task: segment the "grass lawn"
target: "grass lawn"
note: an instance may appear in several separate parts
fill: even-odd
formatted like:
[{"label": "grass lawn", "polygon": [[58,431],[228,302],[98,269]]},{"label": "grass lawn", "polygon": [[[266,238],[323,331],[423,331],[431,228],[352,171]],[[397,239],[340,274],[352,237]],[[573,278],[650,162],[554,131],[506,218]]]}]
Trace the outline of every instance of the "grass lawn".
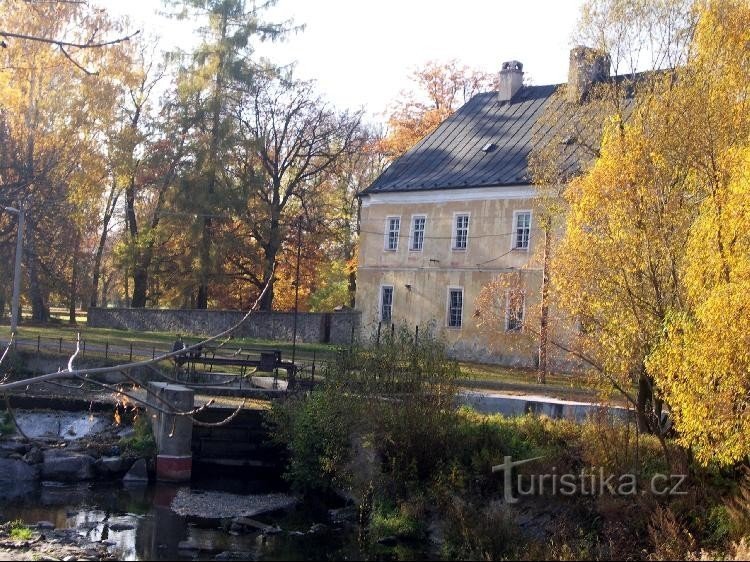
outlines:
[{"label": "grass lawn", "polygon": [[[588,375],[567,373],[549,373],[546,384],[538,384],[536,370],[504,367],[497,365],[463,362],[459,364],[465,376],[462,386],[474,389],[483,389],[513,394],[540,394],[564,399],[588,401],[602,397],[597,391],[595,382]],[[84,324],[73,326],[60,322],[42,326],[22,325],[19,329],[19,339],[31,342],[39,338],[49,346],[51,341],[74,342],[79,331],[87,346],[87,355],[92,352],[92,344],[126,347],[132,344],[135,349],[163,351],[170,350],[177,334],[166,332],[140,332],[125,330],[88,327]],[[291,359],[292,343],[248,338],[234,338],[225,347],[232,349],[240,347],[247,349],[278,349],[282,351],[284,359]],[[335,345],[317,343],[297,343],[296,357],[303,361],[311,361],[314,356],[321,359],[337,350]],[[0,339],[7,339],[9,335],[9,326],[0,326]],[[184,336],[186,344],[198,343],[202,338],[195,336]],[[621,402],[623,397],[613,392],[608,399],[614,402]]]},{"label": "grass lawn", "polygon": [[[140,332],[124,330],[101,328],[92,328],[84,325],[74,326],[63,324],[52,324],[42,326],[23,325],[19,327],[19,339],[34,340],[38,337],[49,340],[58,340],[62,337],[64,342],[72,342],[76,340],[77,332],[81,332],[81,337],[89,344],[99,344],[103,345],[108,342],[112,345],[131,345],[145,348],[154,347],[158,350],[170,350],[176,338],[176,334],[167,332]],[[287,355],[292,352],[292,342],[280,342],[250,338],[233,338],[226,346],[234,349],[238,347],[263,349],[265,348],[280,349]],[[332,345],[317,343],[298,343],[296,347],[298,355],[312,357],[313,353],[319,354],[332,353],[337,347]],[[186,336],[182,337],[186,344],[196,343],[204,339],[198,336]],[[10,335],[8,326],[2,326],[0,330],[0,337],[7,339]]]}]

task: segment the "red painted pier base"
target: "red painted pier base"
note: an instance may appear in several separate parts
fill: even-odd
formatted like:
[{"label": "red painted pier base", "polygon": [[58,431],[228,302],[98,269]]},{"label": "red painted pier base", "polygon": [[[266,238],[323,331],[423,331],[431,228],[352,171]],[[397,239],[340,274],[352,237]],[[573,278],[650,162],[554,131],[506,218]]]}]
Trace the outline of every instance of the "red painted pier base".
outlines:
[{"label": "red painted pier base", "polygon": [[157,479],[161,481],[181,482],[190,481],[192,472],[192,455],[188,456],[157,455],[156,464],[156,473]]}]

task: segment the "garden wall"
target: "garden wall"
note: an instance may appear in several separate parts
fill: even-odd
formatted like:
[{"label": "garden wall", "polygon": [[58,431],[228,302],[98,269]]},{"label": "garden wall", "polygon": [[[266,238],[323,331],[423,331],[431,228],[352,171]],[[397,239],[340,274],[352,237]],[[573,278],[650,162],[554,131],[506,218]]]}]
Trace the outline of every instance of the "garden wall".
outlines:
[{"label": "garden wall", "polygon": [[[122,329],[142,331],[167,332],[194,335],[211,335],[224,331],[241,320],[245,313],[241,311],[219,310],[147,309],[115,308],[89,308],[87,325],[92,327]],[[297,313],[297,341],[309,343],[323,343],[345,344],[350,343],[353,334],[357,336],[360,328],[360,314],[357,310],[327,313]],[[235,333],[235,337],[245,337],[284,341],[291,341],[293,336],[294,312],[255,312]]]}]

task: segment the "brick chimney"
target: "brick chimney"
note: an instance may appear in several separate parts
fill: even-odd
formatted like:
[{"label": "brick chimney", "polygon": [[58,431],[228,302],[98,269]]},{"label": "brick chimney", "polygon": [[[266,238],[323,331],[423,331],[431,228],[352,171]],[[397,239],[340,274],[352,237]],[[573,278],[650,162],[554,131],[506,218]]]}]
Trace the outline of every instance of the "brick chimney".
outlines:
[{"label": "brick chimney", "polygon": [[579,103],[585,101],[593,84],[602,82],[609,79],[611,60],[607,53],[599,50],[583,46],[577,46],[570,50],[569,64],[568,87],[567,95],[570,102]]},{"label": "brick chimney", "polygon": [[523,64],[515,60],[504,62],[503,61],[499,77],[498,101],[510,101],[522,86],[523,72]]}]

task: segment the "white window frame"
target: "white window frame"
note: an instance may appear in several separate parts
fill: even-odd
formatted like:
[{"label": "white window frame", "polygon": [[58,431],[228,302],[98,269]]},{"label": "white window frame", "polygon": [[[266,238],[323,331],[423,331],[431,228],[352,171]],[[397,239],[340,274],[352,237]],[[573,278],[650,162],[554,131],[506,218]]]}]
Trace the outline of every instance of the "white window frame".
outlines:
[{"label": "white window frame", "polygon": [[[411,216],[410,230],[409,235],[409,251],[416,252],[422,252],[424,248],[426,232],[427,214],[416,214]],[[420,219],[424,219],[424,225],[422,231],[421,248],[414,248],[414,241],[415,227],[416,219]]]},{"label": "white window frame", "polygon": [[[505,332],[510,333],[522,333],[524,330],[524,324],[526,316],[526,291],[519,289],[509,289],[505,291],[505,315],[504,313],[505,321]],[[510,299],[512,294],[518,294],[522,296],[521,319],[519,328],[510,329]]]},{"label": "white window frame", "polygon": [[[463,252],[468,250],[469,237],[471,221],[471,213],[467,211],[455,212],[453,214],[451,241],[451,250]],[[465,247],[461,248],[457,247],[457,233],[458,235],[457,221],[459,216],[466,216],[467,218]]]},{"label": "white window frame", "polygon": [[[389,284],[381,284],[379,290],[378,313],[378,317],[380,322],[386,322],[391,323],[393,318],[393,312],[395,296],[395,290],[393,285]],[[383,301],[384,289],[389,288],[391,289],[390,317],[387,321],[383,317]]]},{"label": "white window frame", "polygon": [[[465,301],[464,296],[464,287],[450,286],[447,289],[447,301],[445,322],[448,329],[455,330],[459,330],[463,328],[463,323],[464,315],[463,313]],[[460,292],[461,296],[460,323],[460,325],[456,326],[451,326],[451,293],[455,291]]]},{"label": "white window frame", "polygon": [[[512,230],[511,239],[511,250],[529,251],[531,246],[532,227],[533,219],[533,214],[532,210],[519,209],[513,212]],[[518,229],[518,217],[522,214],[529,214],[529,225],[528,227],[529,231],[527,243],[526,247],[516,246]]]},{"label": "white window frame", "polygon": [[[384,251],[391,251],[395,252],[398,251],[399,241],[401,234],[401,216],[392,215],[385,218],[384,241]],[[396,236],[396,241],[395,248],[390,248],[389,243],[391,230],[390,229],[390,224],[392,219],[398,219],[398,228]]]}]

